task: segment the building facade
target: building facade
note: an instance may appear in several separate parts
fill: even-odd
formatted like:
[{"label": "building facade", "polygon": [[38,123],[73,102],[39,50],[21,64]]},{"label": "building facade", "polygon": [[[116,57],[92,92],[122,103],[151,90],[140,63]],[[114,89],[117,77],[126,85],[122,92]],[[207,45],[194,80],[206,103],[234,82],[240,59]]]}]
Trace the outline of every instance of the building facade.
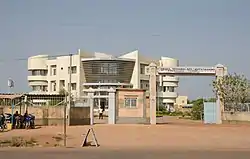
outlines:
[{"label": "building facade", "polygon": [[[28,72],[29,70],[28,83],[32,90],[31,93],[40,93],[59,94],[63,90],[68,91],[70,86],[69,87],[70,64],[71,62],[71,91],[73,96],[77,98],[81,97],[85,95],[83,90],[91,88],[96,89],[109,89],[110,87],[117,88],[127,88],[142,89],[149,90],[149,76],[145,74],[145,67],[149,65],[152,61],[159,66],[168,67],[174,67],[178,66],[178,60],[173,59],[171,58],[163,57],[159,60],[148,59],[140,55],[137,50],[117,57],[103,53],[89,53],[79,50],[76,54],[72,55],[72,60],[70,63],[70,56],[61,56],[52,58],[48,55],[41,55],[33,56],[28,59]],[[162,99],[163,104],[167,106],[173,106],[177,97],[176,88],[178,85],[178,78],[173,76],[167,76],[161,77],[158,78],[158,97]],[[107,95],[106,92],[99,91],[101,92],[96,92],[96,95]],[[100,106],[100,99],[99,104]]]}]

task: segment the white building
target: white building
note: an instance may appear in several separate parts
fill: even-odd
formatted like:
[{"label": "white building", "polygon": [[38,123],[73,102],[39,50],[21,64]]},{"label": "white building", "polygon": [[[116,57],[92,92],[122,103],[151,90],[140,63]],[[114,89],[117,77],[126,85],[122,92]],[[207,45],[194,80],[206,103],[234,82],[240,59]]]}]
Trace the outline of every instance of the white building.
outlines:
[{"label": "white building", "polygon": [[[178,60],[170,58],[163,57],[158,61],[146,58],[140,55],[138,51],[134,51],[118,57],[102,53],[95,53],[91,54],[78,50],[78,53],[72,56],[72,72],[71,85],[72,95],[75,97],[79,97],[84,95],[83,89],[90,88],[128,87],[133,88],[149,89],[149,76],[145,74],[145,67],[149,65],[151,62],[155,62],[157,65],[167,67],[174,67],[178,66]],[[69,85],[69,76],[70,56],[61,56],[52,58],[48,55],[39,55],[28,58],[28,71],[31,73],[28,77],[28,81],[33,93],[43,93],[56,94],[63,89],[68,91]],[[159,77],[159,83],[162,87],[158,88],[158,94],[163,100],[161,101],[167,105],[173,105],[177,97],[176,88],[178,85],[178,78],[170,76]]]}]

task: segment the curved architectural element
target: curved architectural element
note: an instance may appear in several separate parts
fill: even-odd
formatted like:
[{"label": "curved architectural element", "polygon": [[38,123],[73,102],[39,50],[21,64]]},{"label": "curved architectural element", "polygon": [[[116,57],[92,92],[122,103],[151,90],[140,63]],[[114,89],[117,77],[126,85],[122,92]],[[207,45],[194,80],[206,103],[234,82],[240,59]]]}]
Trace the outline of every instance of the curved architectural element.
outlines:
[{"label": "curved architectural element", "polygon": [[86,82],[89,83],[119,83],[130,83],[130,82],[134,68],[135,63],[134,61],[118,60],[85,60],[87,61],[82,61],[83,69],[85,74]]},{"label": "curved architectural element", "polygon": [[28,69],[29,73],[28,80],[29,84],[31,87],[33,92],[46,92],[48,87],[47,76],[48,70],[47,65],[48,55],[38,55],[36,56],[30,57],[28,60]]},{"label": "curved architectural element", "polygon": [[47,65],[48,55],[36,55],[38,56],[33,56],[29,58],[28,59],[28,70],[47,70]]},{"label": "curved architectural element", "polygon": [[[176,91],[176,89],[178,86],[179,79],[178,77],[167,75],[169,76],[163,75],[165,76],[161,75],[159,76],[160,80],[160,86],[162,86],[161,93],[159,93],[159,97],[162,98],[163,104],[169,109],[173,108],[175,102],[178,95]],[[166,57],[161,57],[161,60],[158,62],[160,63],[160,67],[175,67],[179,66],[179,61],[175,59]]]}]

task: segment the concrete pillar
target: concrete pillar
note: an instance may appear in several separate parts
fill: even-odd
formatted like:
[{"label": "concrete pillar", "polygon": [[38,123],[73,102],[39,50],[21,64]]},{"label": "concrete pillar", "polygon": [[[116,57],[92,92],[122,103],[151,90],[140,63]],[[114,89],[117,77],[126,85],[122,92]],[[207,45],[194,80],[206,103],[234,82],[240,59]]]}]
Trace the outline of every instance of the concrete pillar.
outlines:
[{"label": "concrete pillar", "polygon": [[150,78],[149,83],[150,89],[149,87],[150,95],[150,124],[156,124],[156,94],[157,96],[156,87],[156,81],[157,69],[157,65],[155,63],[151,63],[149,66],[149,72]]},{"label": "concrete pillar", "polygon": [[109,105],[108,112],[108,124],[116,124],[116,110],[115,95],[115,90],[112,88],[110,88],[109,95],[109,102],[108,100]]},{"label": "concrete pillar", "polygon": [[90,125],[94,125],[94,93],[95,92],[92,91],[88,92],[88,97],[90,109]]},{"label": "concrete pillar", "polygon": [[[224,108],[224,104],[220,99],[222,98],[218,95],[220,94],[217,94],[217,102],[216,100],[217,108],[217,123],[215,124],[222,124],[223,116]],[[216,77],[216,80],[218,80],[222,78],[223,78],[223,76],[227,75],[227,68],[220,64],[219,64],[215,66],[215,70],[216,74],[215,73]]]}]

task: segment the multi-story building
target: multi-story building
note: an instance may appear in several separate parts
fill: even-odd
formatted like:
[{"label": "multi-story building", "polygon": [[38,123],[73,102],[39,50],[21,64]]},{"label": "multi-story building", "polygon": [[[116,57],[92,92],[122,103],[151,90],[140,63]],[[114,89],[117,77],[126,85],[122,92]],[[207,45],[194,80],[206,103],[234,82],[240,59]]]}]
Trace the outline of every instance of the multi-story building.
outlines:
[{"label": "multi-story building", "polygon": [[[73,97],[80,97],[84,95],[83,89],[92,88],[99,88],[104,89],[112,87],[117,87],[141,89],[149,89],[149,76],[145,74],[145,67],[149,65],[151,62],[155,62],[157,65],[165,67],[173,67],[178,66],[178,61],[174,59],[163,57],[159,61],[146,58],[140,55],[138,51],[134,51],[117,57],[103,53],[95,53],[91,54],[78,50],[77,54],[72,55],[71,66],[71,89]],[[48,55],[39,55],[28,58],[28,71],[31,73],[28,77],[28,81],[33,93],[42,93],[57,94],[62,90],[68,91],[69,86],[70,62],[70,56],[61,56],[52,58]],[[177,94],[175,89],[178,85],[178,77],[165,76],[164,77],[160,77],[158,83],[161,87],[158,88],[158,94],[164,104],[169,105],[174,105]]]}]

